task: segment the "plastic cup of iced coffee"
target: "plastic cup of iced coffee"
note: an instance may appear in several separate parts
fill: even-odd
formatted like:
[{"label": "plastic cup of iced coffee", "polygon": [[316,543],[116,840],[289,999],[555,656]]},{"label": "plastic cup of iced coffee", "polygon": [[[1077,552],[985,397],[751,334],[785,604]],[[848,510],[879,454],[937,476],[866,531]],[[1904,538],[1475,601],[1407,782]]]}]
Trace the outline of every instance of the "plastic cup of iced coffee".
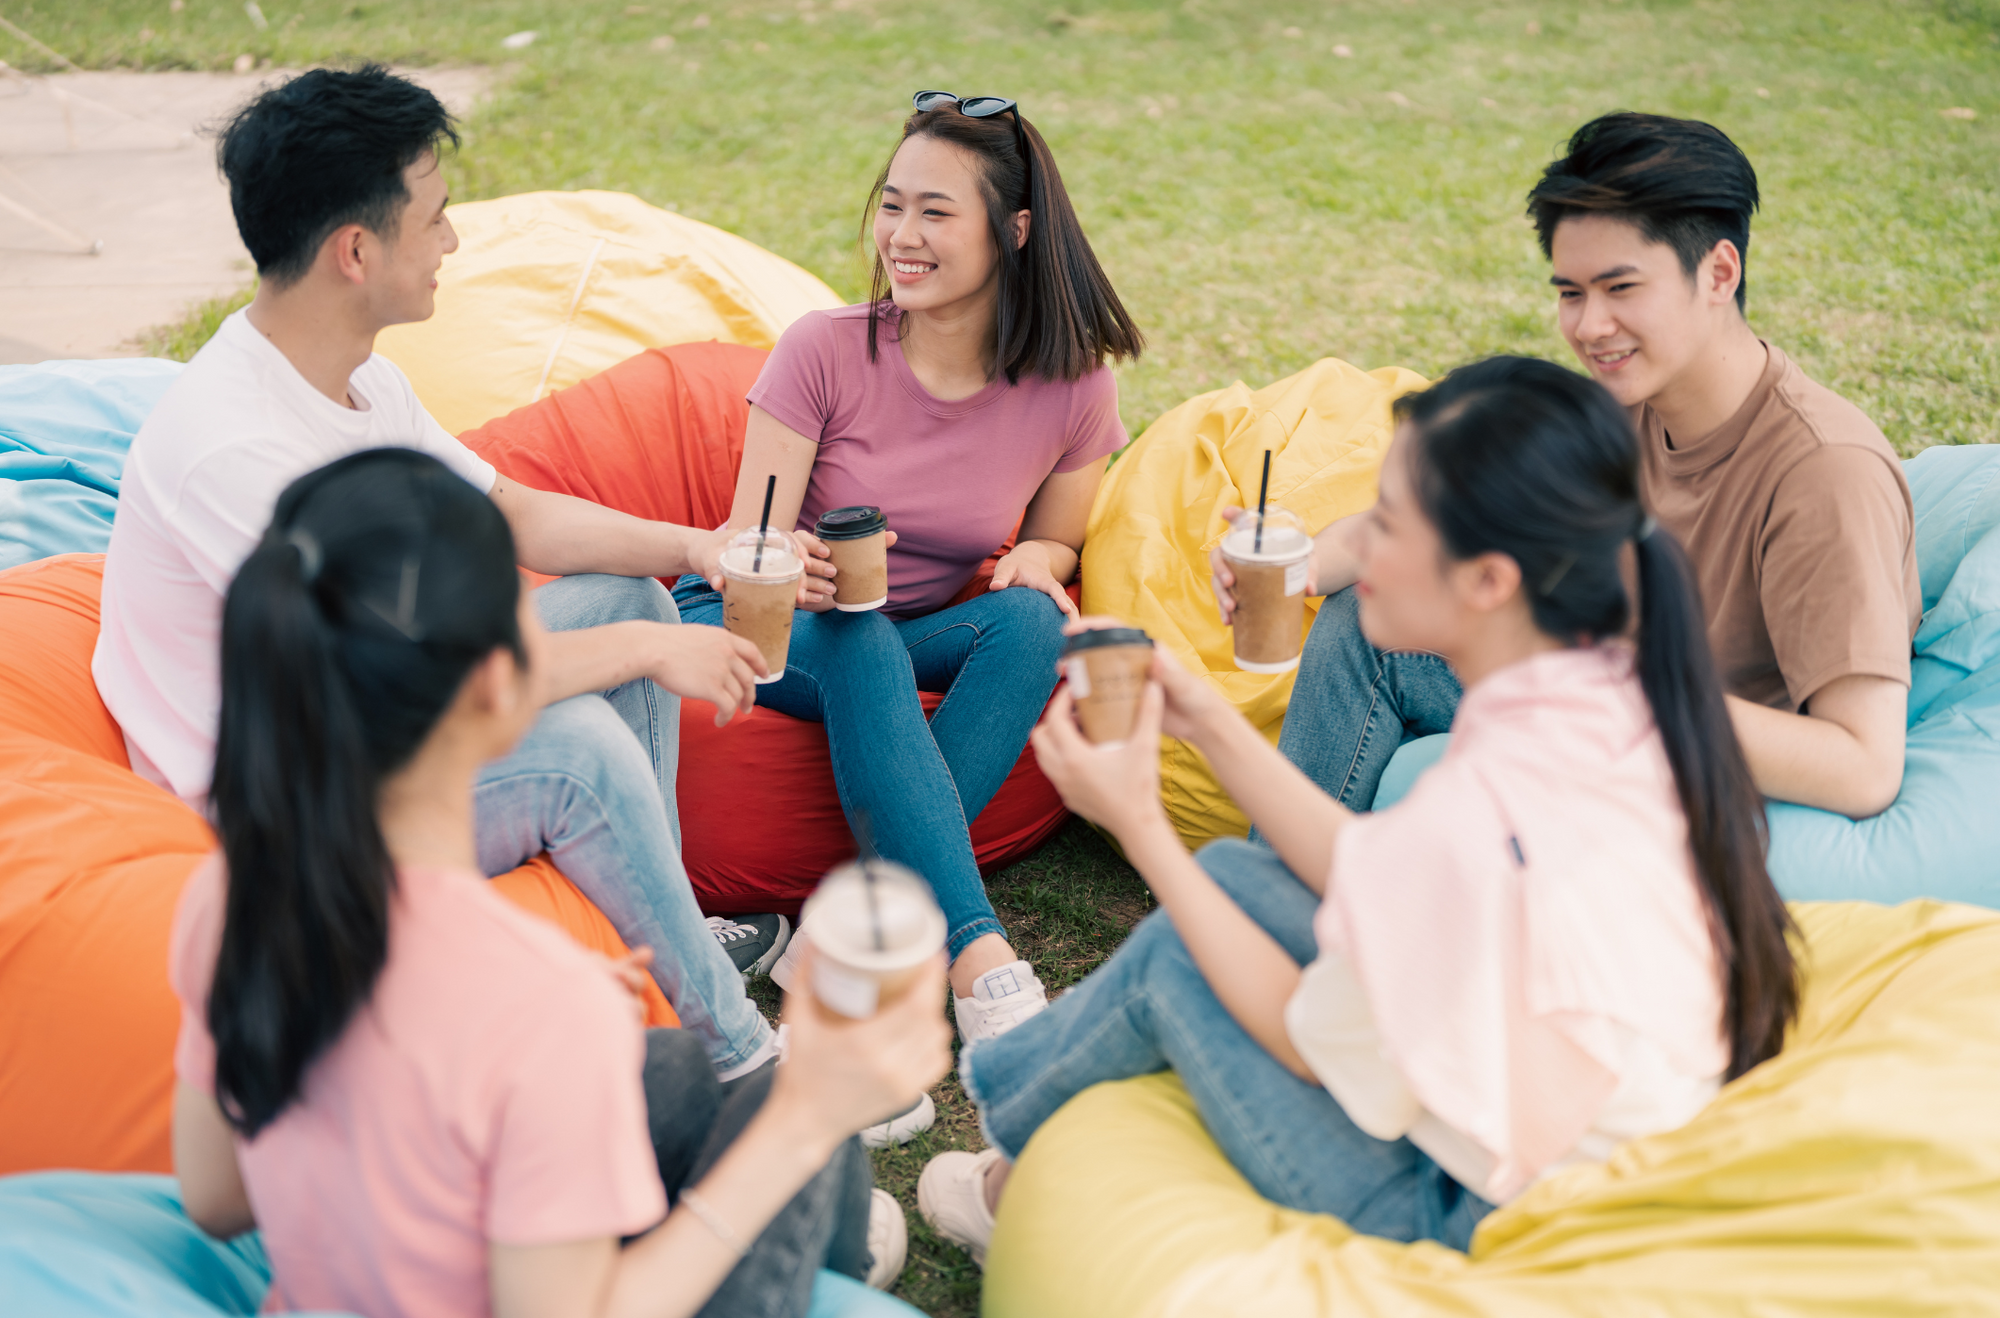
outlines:
[{"label": "plastic cup of iced coffee", "polygon": [[1305,593],[1313,541],[1294,514],[1275,505],[1267,505],[1262,515],[1251,509],[1238,518],[1221,543],[1222,553],[1234,577],[1235,608],[1232,620],[1235,663],[1240,670],[1262,673],[1281,673],[1297,667],[1303,642]]},{"label": "plastic cup of iced coffee", "polygon": [[1144,630],[1127,627],[1091,629],[1067,638],[1062,661],[1071,697],[1086,739],[1100,747],[1120,746],[1131,736],[1153,660],[1154,643]]},{"label": "plastic cup of iced coffee", "polygon": [[775,683],[784,675],[798,587],[804,567],[789,537],[774,531],[759,532],[755,529],[738,534],[723,552],[720,561],[723,577],[724,623],[726,630],[751,641],[761,652],[770,674],[756,679],[758,684]]},{"label": "plastic cup of iced coffee", "polygon": [[881,509],[873,506],[852,506],[828,510],[818,518],[813,534],[826,545],[836,571],[834,605],[838,611],[855,612],[875,610],[886,603],[888,594],[887,521]]},{"label": "plastic cup of iced coffee", "polygon": [[865,1019],[909,988],[927,963],[946,945],[946,920],[924,879],[903,866],[880,858],[843,865],[828,874],[805,904],[799,921],[812,946],[811,979],[814,997],[828,1009],[853,1019]]}]

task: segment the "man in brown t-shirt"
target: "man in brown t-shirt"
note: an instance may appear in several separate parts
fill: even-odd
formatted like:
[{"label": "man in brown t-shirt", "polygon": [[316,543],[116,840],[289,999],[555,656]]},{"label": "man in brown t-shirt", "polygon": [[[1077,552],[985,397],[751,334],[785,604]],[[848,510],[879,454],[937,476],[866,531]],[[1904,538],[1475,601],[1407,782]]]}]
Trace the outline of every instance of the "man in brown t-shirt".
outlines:
[{"label": "man in brown t-shirt", "polygon": [[[1758,189],[1750,162],[1713,126],[1649,115],[1612,114],[1583,126],[1530,194],[1529,210],[1552,264],[1563,335],[1591,375],[1631,409],[1639,435],[1648,503],[1690,555],[1736,730],[1758,788],[1768,796],[1864,818],[1888,807],[1900,790],[1912,636],[1922,616],[1910,492],[1892,448],[1861,410],[1808,378],[1782,351],[1758,338],[1744,318],[1744,258]],[[1389,758],[1404,739],[1449,729],[1459,684],[1438,656],[1376,651],[1361,634],[1350,589],[1357,572],[1342,522],[1318,535],[1311,592],[1328,595],[1306,644],[1279,747],[1321,787],[1355,809],[1369,809]],[[1216,561],[1216,589],[1226,619],[1233,605],[1226,566]]]}]

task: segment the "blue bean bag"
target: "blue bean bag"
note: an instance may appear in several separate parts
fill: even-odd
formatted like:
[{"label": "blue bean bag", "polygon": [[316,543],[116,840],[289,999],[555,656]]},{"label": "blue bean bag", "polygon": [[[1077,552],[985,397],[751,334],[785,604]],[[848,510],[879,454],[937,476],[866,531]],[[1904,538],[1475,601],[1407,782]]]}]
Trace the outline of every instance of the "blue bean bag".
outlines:
[{"label": "blue bean bag", "polygon": [[1878,816],[1859,821],[1807,807],[1772,802],[1770,867],[1780,892],[1790,901],[1863,900],[1892,904],[1922,896],[2000,908],[2000,446],[1935,446],[1904,464],[1917,509],[1916,541],[1925,616],[1915,639],[1904,783],[1895,804]]},{"label": "blue bean bag", "polygon": [[[0,1313],[21,1318],[209,1318],[257,1313],[271,1282],[268,1259],[255,1233],[224,1243],[207,1236],[183,1215],[175,1179],[160,1175],[45,1172],[0,1178]],[[923,1318],[910,1306],[840,1275],[821,1272],[808,1318]]]},{"label": "blue bean bag", "polygon": [[62,553],[104,551],[110,537],[123,462],[138,427],[182,367],[177,363],[156,359],[117,359],[100,361],[60,361],[28,366],[0,366],[0,569]]},{"label": "blue bean bag", "polygon": [[[1915,640],[1903,786],[1894,805],[1878,816],[1859,821],[1808,807],[1772,801],[1768,808],[1771,873],[1787,901],[1865,900],[1891,905],[1922,896],[2000,909],[2000,445],[1933,447],[1904,464],[1917,511],[1915,533],[1925,615]],[[1399,749],[1384,774],[1373,808],[1384,809],[1404,794],[1418,775],[1441,756],[1449,738],[1440,735],[1412,740]]]}]

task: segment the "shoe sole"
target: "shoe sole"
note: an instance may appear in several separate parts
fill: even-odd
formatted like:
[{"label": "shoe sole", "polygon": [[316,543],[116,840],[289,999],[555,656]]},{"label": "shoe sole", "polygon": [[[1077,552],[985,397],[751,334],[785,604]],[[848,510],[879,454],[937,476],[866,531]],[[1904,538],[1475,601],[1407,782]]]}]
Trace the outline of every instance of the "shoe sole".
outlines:
[{"label": "shoe sole", "polygon": [[745,980],[761,975],[767,975],[783,954],[792,936],[792,924],[786,917],[779,915],[779,931],[770,949],[741,972]]},{"label": "shoe sole", "polygon": [[935,1122],[936,1112],[934,1101],[926,1092],[911,1111],[859,1132],[861,1141],[865,1148],[878,1149],[907,1144],[918,1135],[930,1129]]}]

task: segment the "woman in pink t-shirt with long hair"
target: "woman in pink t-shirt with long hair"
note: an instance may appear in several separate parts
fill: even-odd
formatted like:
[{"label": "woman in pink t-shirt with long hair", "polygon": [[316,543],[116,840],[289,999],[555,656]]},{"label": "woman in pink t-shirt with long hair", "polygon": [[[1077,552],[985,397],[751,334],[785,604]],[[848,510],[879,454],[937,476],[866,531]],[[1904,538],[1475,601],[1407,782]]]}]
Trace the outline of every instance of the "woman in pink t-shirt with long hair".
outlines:
[{"label": "woman in pink t-shirt with long hair", "polygon": [[[1010,99],[922,91],[871,197],[874,284],[868,303],[805,316],[785,333],[748,397],[752,404],[730,528],[758,526],[769,477],[776,478],[770,525],[794,532],[807,565],[783,679],[759,688],[758,703],[826,725],[839,797],[858,834],[929,879],[947,916],[956,1020],[966,1040],[994,1037],[1046,1006],[1044,987],[1007,942],[975,863],[968,827],[1005,780],[1051,691],[1088,517],[1109,456],[1126,442],[1107,358],[1131,359],[1143,344],[1084,235],[1047,145]],[[861,505],[882,509],[892,536],[887,602],[874,612],[835,612],[828,550],[810,533],[824,512]],[[683,621],[721,624],[720,564],[707,560],[675,590]],[[982,562],[1013,535],[987,592],[953,605]],[[922,1107],[888,1132],[901,1140],[928,1123]],[[918,690],[946,693],[927,724]]]},{"label": "woman in pink t-shirt with long hair", "polygon": [[820,1268],[882,1281],[899,1269],[901,1210],[869,1185],[868,1160],[852,1134],[943,1075],[950,1032],[934,1011],[942,958],[922,984],[866,1022],[832,1018],[803,993],[787,1003],[789,1058],[723,1083],[687,1031],[641,1031],[628,991],[643,971],[644,950],[617,967],[499,897],[476,865],[472,783],[482,763],[505,754],[535,720],[543,637],[516,570],[512,535],[493,502],[432,457],[402,448],[348,456],[293,483],[278,500],[274,522],[231,583],[222,619],[221,710],[212,804],[222,849],[190,879],[176,915],[168,971],[181,1005],[173,1154],[188,1217],[218,1237],[260,1227],[274,1274],[267,1310],[341,1310],[382,1318],[589,1315],[803,1318],[807,1311],[914,1318],[914,1311]]}]

